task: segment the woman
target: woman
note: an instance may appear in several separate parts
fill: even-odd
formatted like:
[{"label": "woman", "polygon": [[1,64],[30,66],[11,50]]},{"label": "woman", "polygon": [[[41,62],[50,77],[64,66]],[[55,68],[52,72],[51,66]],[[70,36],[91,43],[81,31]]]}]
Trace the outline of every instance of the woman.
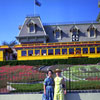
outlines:
[{"label": "woman", "polygon": [[47,73],[48,76],[47,77],[44,81],[44,92],[42,100],[53,100],[54,96],[54,80],[52,76],[53,73],[52,70],[49,70]]},{"label": "woman", "polygon": [[64,94],[66,94],[66,87],[65,82],[63,77],[61,77],[61,70],[59,69],[57,69],[55,70],[56,76],[54,80],[55,84],[54,93],[54,100],[64,100]]}]

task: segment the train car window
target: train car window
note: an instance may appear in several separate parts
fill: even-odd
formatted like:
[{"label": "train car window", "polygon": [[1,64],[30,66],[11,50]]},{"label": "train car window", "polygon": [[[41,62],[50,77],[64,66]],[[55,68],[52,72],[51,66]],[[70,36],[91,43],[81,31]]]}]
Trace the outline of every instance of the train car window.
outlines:
[{"label": "train car window", "polygon": [[97,53],[100,53],[100,47],[97,47]]},{"label": "train car window", "polygon": [[28,56],[33,56],[33,50],[28,50]]},{"label": "train car window", "polygon": [[53,55],[53,49],[48,49],[48,55]]},{"label": "train car window", "polygon": [[74,54],[74,48],[69,48],[69,54]]},{"label": "train car window", "polygon": [[35,50],[35,55],[38,56],[40,55],[40,50]]},{"label": "train car window", "polygon": [[95,48],[90,48],[90,53],[95,53]]},{"label": "train car window", "polygon": [[81,48],[76,48],[76,54],[81,54]]},{"label": "train car window", "polygon": [[43,56],[47,55],[47,51],[46,50],[42,50],[42,54]]},{"label": "train car window", "polygon": [[55,55],[60,55],[60,49],[55,49]]},{"label": "train car window", "polygon": [[62,49],[62,54],[64,54],[62,55],[67,54],[67,49]]},{"label": "train car window", "polygon": [[88,54],[88,48],[83,48],[83,54]]},{"label": "train car window", "polygon": [[22,51],[21,54],[22,56],[26,56],[27,55],[26,51]]}]

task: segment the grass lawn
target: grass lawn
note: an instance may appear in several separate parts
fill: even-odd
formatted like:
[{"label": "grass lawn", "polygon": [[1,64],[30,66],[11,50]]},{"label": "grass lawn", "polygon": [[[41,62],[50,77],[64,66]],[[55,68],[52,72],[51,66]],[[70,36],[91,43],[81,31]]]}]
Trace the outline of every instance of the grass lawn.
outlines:
[{"label": "grass lawn", "polygon": [[[70,90],[91,90],[92,88],[92,90],[96,89],[100,89],[100,82],[96,81],[90,82],[92,81],[85,81],[87,82],[81,81],[77,81],[75,82],[71,82],[69,86],[69,82],[65,83],[67,84],[67,88],[65,89]],[[17,90],[11,92],[38,92],[43,91],[43,83],[40,83],[36,84],[12,84],[11,86]]]},{"label": "grass lawn", "polygon": [[[100,65],[54,65],[56,66],[52,66],[51,69],[54,70],[57,68],[65,70],[62,73],[65,77],[67,80],[66,85],[67,83],[67,90],[87,90],[96,89],[100,89]],[[1,86],[0,84],[0,88],[5,87],[7,82],[11,82],[20,83],[20,82],[31,83],[34,81],[41,81],[41,80],[43,81],[46,76],[45,73],[40,72],[34,69],[34,67],[30,66],[23,66],[9,67],[9,65],[6,69],[6,67],[1,67],[0,72],[1,77],[0,78],[1,79],[0,82],[2,82],[3,83]],[[43,91],[43,83],[40,83],[36,84],[12,84],[10,85],[17,90],[11,92],[36,92]],[[4,84],[3,81],[1,80],[5,80]]]},{"label": "grass lawn", "polygon": [[40,83],[36,84],[12,84],[11,86],[17,90],[11,92],[38,92],[43,90],[43,83]]},{"label": "grass lawn", "polygon": [[100,89],[100,81],[91,81],[93,82],[89,81],[76,81],[69,83],[68,81],[67,84],[67,89],[70,90],[90,90],[93,89],[91,90],[96,89]]}]

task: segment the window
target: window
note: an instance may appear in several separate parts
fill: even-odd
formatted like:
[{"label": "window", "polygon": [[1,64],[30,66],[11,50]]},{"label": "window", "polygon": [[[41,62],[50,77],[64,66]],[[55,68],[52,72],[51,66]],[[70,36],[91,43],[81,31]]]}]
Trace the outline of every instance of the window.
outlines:
[{"label": "window", "polygon": [[70,31],[72,34],[72,41],[79,41],[79,32],[80,32],[79,28],[75,25],[70,29]]},{"label": "window", "polygon": [[35,55],[38,56],[40,55],[40,50],[35,50]]},{"label": "window", "polygon": [[76,54],[81,54],[81,48],[76,48]]},{"label": "window", "polygon": [[95,53],[95,48],[90,48],[90,53]]},{"label": "window", "polygon": [[53,55],[53,49],[48,49],[48,55]]},{"label": "window", "polygon": [[74,48],[69,48],[69,54],[74,54]]},{"label": "window", "polygon": [[32,56],[33,54],[33,50],[28,50],[28,56]]},{"label": "window", "polygon": [[29,27],[29,32],[34,32],[35,28],[33,24],[32,23]]},{"label": "window", "polygon": [[67,49],[62,49],[62,53],[63,55],[67,54]]},{"label": "window", "polygon": [[97,47],[97,53],[100,53],[100,47]]},{"label": "window", "polygon": [[73,35],[77,35],[78,33],[78,31],[77,30],[73,30]]},{"label": "window", "polygon": [[88,54],[88,48],[83,48],[83,54]]},{"label": "window", "polygon": [[58,26],[55,27],[57,28],[53,31],[54,33],[55,40],[56,39],[61,39],[61,32],[62,32],[60,27]]},{"label": "window", "polygon": [[55,49],[55,55],[60,55],[60,49]]},{"label": "window", "polygon": [[46,50],[42,50],[42,54],[43,56],[47,55],[47,51]]},{"label": "window", "polygon": [[22,51],[21,54],[22,56],[26,56],[27,55],[26,51]]},{"label": "window", "polygon": [[74,35],[73,33],[72,37],[72,41],[79,41],[79,36],[78,35]]},{"label": "window", "polygon": [[94,37],[95,38],[96,37],[97,27],[96,29],[95,25],[91,24],[87,30],[88,32],[89,37]]},{"label": "window", "polygon": [[57,39],[61,39],[61,31],[58,30],[54,32],[54,37]]},{"label": "window", "polygon": [[56,38],[59,38],[60,37],[60,33],[61,32],[57,31],[54,33],[56,34]]},{"label": "window", "polygon": [[27,24],[29,34],[30,33],[35,33],[35,25],[36,25],[34,21],[33,20],[29,20]]},{"label": "window", "polygon": [[90,37],[94,37],[95,35],[95,31],[96,30],[92,29],[90,31]]}]

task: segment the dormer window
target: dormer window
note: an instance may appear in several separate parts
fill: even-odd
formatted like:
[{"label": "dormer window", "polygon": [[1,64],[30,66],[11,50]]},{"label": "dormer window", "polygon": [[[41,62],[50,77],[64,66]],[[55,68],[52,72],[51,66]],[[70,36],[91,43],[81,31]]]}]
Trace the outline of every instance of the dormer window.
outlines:
[{"label": "dormer window", "polygon": [[88,36],[94,38],[96,37],[96,34],[97,30],[95,26],[94,25],[89,25],[91,26],[87,29],[88,33]]},{"label": "dormer window", "polygon": [[35,33],[35,25],[36,25],[31,19],[27,24],[28,29],[29,33]]},{"label": "dormer window", "polygon": [[92,29],[90,31],[90,37],[94,37],[95,35],[95,31],[96,30]]},{"label": "dormer window", "polygon": [[72,35],[72,41],[79,41],[79,28],[77,26],[73,26],[70,30],[70,31]]},{"label": "dormer window", "polygon": [[58,40],[60,37],[60,32],[58,31],[55,32],[55,36]]},{"label": "dormer window", "polygon": [[54,37],[57,39],[61,39],[61,32],[62,32],[60,28],[60,27],[57,26],[55,30],[54,31]]},{"label": "dormer window", "polygon": [[29,32],[34,32],[35,30],[35,26],[32,24],[30,24],[29,27]]}]

